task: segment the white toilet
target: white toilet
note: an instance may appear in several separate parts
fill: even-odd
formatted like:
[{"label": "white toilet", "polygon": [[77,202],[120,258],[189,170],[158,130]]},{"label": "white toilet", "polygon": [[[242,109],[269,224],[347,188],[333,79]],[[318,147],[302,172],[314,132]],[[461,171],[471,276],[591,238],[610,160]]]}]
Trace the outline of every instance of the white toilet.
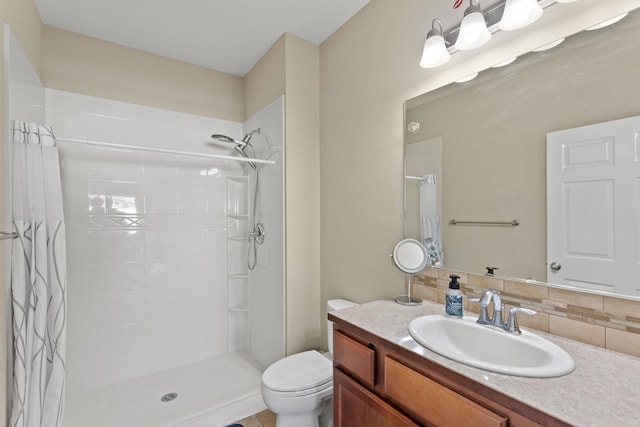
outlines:
[{"label": "white toilet", "polygon": [[[327,325],[329,354],[323,354],[314,350],[295,354],[284,358],[274,363],[266,369],[262,376],[261,389],[263,399],[268,408],[277,415],[277,422],[276,427],[327,427],[332,425],[332,415],[333,409],[332,398],[333,390],[332,363],[331,356],[333,349],[332,322],[327,321]],[[327,300],[327,312],[343,309],[357,305],[353,302],[341,299]]]}]

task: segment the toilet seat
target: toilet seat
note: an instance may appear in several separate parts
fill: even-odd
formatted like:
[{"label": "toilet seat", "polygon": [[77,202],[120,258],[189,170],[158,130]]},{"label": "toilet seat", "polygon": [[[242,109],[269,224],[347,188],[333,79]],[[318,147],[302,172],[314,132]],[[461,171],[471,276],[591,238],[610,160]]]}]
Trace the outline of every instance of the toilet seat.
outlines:
[{"label": "toilet seat", "polygon": [[276,362],[266,369],[262,376],[262,386],[275,393],[293,397],[311,394],[324,390],[332,386],[333,373],[331,361],[320,353],[314,350],[311,350],[286,357]]}]

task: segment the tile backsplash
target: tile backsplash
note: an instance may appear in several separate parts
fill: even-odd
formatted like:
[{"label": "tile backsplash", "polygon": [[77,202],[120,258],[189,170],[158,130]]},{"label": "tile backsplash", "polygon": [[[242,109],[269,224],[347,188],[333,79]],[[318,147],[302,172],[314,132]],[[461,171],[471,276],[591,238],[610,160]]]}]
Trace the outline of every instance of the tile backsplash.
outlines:
[{"label": "tile backsplash", "polygon": [[[488,288],[500,291],[506,309],[513,306],[520,306],[535,310],[538,314],[531,316],[519,315],[518,322],[523,326],[615,351],[640,357],[640,301],[552,287],[541,284],[435,268],[428,268],[418,274],[414,284],[414,294],[421,298],[443,303],[446,290],[448,286],[450,273],[460,275],[461,288],[467,297],[480,297]],[[470,301],[465,297],[465,309],[476,313],[479,312],[479,303]]]}]

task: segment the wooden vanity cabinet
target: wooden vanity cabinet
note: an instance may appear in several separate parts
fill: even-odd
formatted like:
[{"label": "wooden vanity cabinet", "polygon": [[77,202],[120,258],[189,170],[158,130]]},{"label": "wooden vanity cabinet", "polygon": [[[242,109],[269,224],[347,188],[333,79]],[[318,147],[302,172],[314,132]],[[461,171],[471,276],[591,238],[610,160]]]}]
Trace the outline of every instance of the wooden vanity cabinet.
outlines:
[{"label": "wooden vanity cabinet", "polygon": [[334,323],[334,427],[386,427],[403,426],[459,427],[569,427],[570,425],[463,376],[398,345],[386,341],[366,331],[337,319],[331,319]]},{"label": "wooden vanity cabinet", "polygon": [[353,427],[357,426],[378,427],[419,427],[416,423],[376,395],[360,385],[355,381],[338,369],[334,369],[334,427]]}]

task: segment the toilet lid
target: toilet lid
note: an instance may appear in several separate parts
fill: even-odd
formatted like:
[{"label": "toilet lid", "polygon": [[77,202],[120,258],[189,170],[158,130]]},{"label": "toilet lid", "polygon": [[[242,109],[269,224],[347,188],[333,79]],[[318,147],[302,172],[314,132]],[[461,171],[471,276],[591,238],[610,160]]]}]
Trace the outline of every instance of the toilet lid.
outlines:
[{"label": "toilet lid", "polygon": [[292,355],[278,361],[273,364],[266,369],[262,376],[262,381],[265,387],[275,391],[281,391],[283,392],[305,390],[316,387],[332,381],[332,364],[330,360],[318,352],[313,350]]}]

